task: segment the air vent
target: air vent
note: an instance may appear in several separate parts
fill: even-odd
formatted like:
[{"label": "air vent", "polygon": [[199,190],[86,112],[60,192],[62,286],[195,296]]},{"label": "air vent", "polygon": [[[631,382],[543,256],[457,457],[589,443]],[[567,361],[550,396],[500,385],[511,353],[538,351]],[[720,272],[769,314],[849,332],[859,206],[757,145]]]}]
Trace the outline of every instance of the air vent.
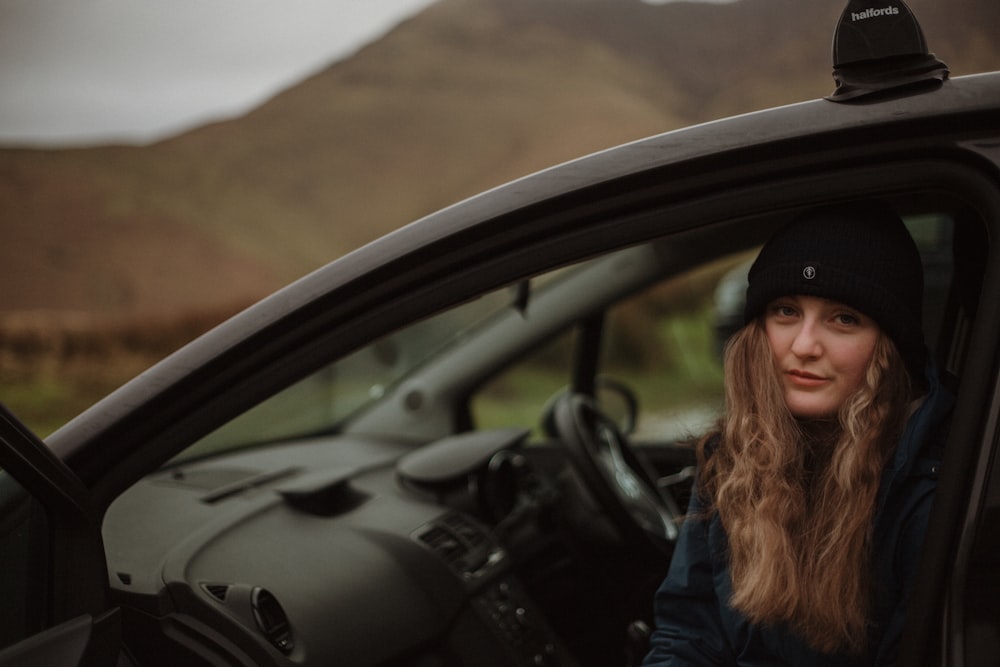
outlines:
[{"label": "air vent", "polygon": [[285,654],[290,654],[294,647],[291,629],[287,616],[275,597],[268,591],[259,587],[252,590],[251,600],[254,619],[258,627],[273,645]]},{"label": "air vent", "polygon": [[225,602],[230,586],[226,584],[202,584],[201,587],[211,596],[221,602]]},{"label": "air vent", "polygon": [[274,595],[262,587],[239,583],[200,582],[200,588],[232,612],[250,628],[256,627],[267,639],[271,644],[287,655],[292,653],[294,646],[292,627],[285,612]]}]

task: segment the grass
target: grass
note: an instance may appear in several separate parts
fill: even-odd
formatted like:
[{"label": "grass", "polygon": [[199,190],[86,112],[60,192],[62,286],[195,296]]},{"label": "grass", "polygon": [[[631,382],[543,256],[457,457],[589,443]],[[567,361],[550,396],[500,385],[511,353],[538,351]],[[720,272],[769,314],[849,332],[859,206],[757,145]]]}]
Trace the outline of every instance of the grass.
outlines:
[{"label": "grass", "polygon": [[70,381],[62,379],[44,377],[14,383],[7,381],[0,383],[0,401],[34,433],[40,437],[45,438],[121,384],[111,378],[83,381]]}]

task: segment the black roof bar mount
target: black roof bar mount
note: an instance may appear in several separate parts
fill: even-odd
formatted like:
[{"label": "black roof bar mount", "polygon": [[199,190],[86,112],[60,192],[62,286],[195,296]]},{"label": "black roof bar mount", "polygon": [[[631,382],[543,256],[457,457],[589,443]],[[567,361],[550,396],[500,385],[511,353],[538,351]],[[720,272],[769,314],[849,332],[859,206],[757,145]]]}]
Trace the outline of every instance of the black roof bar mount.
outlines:
[{"label": "black roof bar mount", "polygon": [[907,90],[940,85],[949,75],[949,67],[929,52],[922,30],[914,14],[902,0],[849,0],[836,28],[833,45],[833,76],[837,86],[835,91],[825,99],[842,102],[892,94]]}]

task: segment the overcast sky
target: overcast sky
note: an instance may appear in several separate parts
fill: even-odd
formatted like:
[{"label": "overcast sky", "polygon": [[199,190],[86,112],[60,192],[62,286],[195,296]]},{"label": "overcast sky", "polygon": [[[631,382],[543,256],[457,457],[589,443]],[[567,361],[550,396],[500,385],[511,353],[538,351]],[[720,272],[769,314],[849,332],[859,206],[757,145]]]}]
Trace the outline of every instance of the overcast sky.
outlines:
[{"label": "overcast sky", "polygon": [[73,144],[117,141],[146,142],[210,120],[242,114],[282,89],[354,51],[387,31],[400,21],[431,4],[434,0],[0,0],[0,144]]},{"label": "overcast sky", "polygon": [[[0,0],[0,145],[81,145],[114,142],[146,143],[213,120],[239,116],[278,92],[383,35],[400,21],[432,4],[434,0]],[[642,0],[653,5],[672,0]],[[734,0],[701,0],[727,3]]]}]

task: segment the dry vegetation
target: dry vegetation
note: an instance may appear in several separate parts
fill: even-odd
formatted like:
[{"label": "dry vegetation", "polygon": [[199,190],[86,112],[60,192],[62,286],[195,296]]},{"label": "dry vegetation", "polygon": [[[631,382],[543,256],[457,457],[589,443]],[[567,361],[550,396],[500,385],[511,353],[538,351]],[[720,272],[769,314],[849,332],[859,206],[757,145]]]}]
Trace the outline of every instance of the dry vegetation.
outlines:
[{"label": "dry vegetation", "polygon": [[123,318],[98,317],[82,313],[24,312],[0,315],[0,387],[3,402],[40,435],[47,435],[97,400],[235,312],[237,307],[159,317]]},{"label": "dry vegetation", "polygon": [[[0,397],[44,433],[106,391],[232,311],[233,305],[248,302],[381,234],[475,192],[575,156],[691,123],[830,93],[829,43],[841,1],[803,4],[800,0],[747,0],[729,5],[676,3],[657,6],[619,0],[441,0],[376,43],[287,90],[243,118],[213,124],[151,146],[58,150],[0,149],[0,216],[5,242],[0,247]],[[912,1],[932,47],[958,74],[999,68],[1000,4],[994,0]]]}]

